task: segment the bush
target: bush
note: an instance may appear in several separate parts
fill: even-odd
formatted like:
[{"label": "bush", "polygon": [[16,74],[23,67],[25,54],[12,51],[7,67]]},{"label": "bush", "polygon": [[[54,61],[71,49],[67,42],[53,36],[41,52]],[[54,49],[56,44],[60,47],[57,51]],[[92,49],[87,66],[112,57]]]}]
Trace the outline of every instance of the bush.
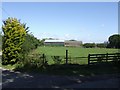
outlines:
[{"label": "bush", "polygon": [[23,69],[30,70],[42,68],[44,68],[48,65],[46,61],[43,60],[46,60],[46,57],[43,58],[43,55],[38,54],[34,54],[30,55],[24,54],[25,55],[18,57],[22,60],[18,62],[16,66],[16,69],[19,70]]},{"label": "bush", "polygon": [[60,64],[62,60],[63,59],[59,56],[53,56],[52,58],[55,64]]}]

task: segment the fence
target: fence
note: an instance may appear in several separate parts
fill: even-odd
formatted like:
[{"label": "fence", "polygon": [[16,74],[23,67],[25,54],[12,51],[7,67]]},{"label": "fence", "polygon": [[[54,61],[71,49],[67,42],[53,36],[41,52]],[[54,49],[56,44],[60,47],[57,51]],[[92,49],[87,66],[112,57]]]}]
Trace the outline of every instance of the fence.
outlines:
[{"label": "fence", "polygon": [[35,55],[32,56],[36,57],[40,56],[39,57],[41,61],[42,59],[43,63],[46,63],[46,61],[49,65],[54,64],[81,64],[79,65],[85,64],[89,64],[87,65],[98,63],[105,62],[114,61],[118,62],[116,61],[120,61],[120,53],[115,53],[107,54],[109,53],[103,54],[89,54],[88,57],[72,57],[68,54],[68,50],[66,50],[66,52],[64,56],[60,56],[56,55],[57,56],[52,56],[44,54],[38,54],[38,55],[39,56],[33,56]]},{"label": "fence", "polygon": [[[53,63],[54,63],[61,64],[59,63],[64,64],[88,64],[87,60],[89,60],[87,58],[89,57],[74,57],[70,55],[69,54],[68,50],[67,49],[64,56],[52,56],[50,57],[49,55],[49,60],[51,57],[51,61],[53,61]],[[47,55],[46,57],[48,57]]]},{"label": "fence", "polygon": [[107,53],[105,54],[89,54],[88,57],[88,65],[93,64],[97,62],[98,63],[112,61],[119,61],[120,59],[120,53],[113,53],[109,54]]},{"label": "fence", "polygon": [[[32,58],[39,58],[39,60],[40,60],[44,63],[46,63],[46,61],[49,65],[54,64],[88,64],[87,62],[87,58],[89,57],[73,57],[69,55],[60,56],[56,55],[57,56],[53,55],[54,56],[43,54],[39,54],[35,55],[37,54],[31,54],[33,55],[28,55]],[[68,54],[67,52],[66,54]],[[67,57],[66,58],[66,56],[67,56]]]},{"label": "fence", "polygon": [[[88,61],[88,57],[74,57],[68,56],[67,58],[67,62],[66,60],[66,56],[48,56],[50,57],[46,56],[46,57],[50,58],[49,59],[48,63],[50,61],[53,61],[53,64],[56,64],[54,63],[59,64],[88,64],[87,59]],[[51,57],[51,60],[50,59]],[[48,59],[47,58],[47,60],[48,60]],[[51,63],[52,62],[50,62],[50,63]]]}]

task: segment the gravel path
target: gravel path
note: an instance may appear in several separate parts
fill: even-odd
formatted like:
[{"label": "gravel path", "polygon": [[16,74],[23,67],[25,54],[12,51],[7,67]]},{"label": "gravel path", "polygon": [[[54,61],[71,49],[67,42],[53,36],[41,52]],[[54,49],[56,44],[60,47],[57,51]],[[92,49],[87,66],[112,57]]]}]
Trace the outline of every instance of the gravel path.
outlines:
[{"label": "gravel path", "polygon": [[120,82],[120,74],[108,75],[104,75],[91,77],[75,76],[59,76],[49,75],[45,75],[37,73],[28,73],[30,74],[26,73],[16,72],[8,70],[4,70],[6,69],[2,70],[2,88],[120,88],[119,86]]}]

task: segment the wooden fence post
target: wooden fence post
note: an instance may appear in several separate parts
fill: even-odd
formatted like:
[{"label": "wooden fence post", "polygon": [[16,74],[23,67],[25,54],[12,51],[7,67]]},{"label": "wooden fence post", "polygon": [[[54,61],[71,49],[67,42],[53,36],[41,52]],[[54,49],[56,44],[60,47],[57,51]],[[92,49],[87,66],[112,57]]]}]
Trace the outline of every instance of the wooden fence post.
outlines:
[{"label": "wooden fence post", "polygon": [[106,63],[108,60],[108,52],[106,55]]},{"label": "wooden fence post", "polygon": [[66,50],[66,64],[68,64],[68,50]]},{"label": "wooden fence post", "polygon": [[45,55],[43,53],[43,63],[45,63]]},{"label": "wooden fence post", "polygon": [[88,56],[88,65],[90,65],[90,53]]}]

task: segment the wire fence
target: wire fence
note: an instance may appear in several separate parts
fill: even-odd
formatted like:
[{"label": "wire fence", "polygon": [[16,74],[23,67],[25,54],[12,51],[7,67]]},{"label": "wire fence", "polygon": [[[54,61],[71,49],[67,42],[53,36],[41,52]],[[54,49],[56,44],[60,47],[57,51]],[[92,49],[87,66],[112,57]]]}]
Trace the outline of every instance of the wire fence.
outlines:
[{"label": "wire fence", "polygon": [[[60,56],[56,55],[52,56],[51,55],[39,54],[39,58],[43,60],[43,62],[47,62],[49,65],[54,64],[88,64],[88,57],[75,57],[67,56],[69,57],[64,56]],[[67,58],[67,63],[66,61]]]}]

